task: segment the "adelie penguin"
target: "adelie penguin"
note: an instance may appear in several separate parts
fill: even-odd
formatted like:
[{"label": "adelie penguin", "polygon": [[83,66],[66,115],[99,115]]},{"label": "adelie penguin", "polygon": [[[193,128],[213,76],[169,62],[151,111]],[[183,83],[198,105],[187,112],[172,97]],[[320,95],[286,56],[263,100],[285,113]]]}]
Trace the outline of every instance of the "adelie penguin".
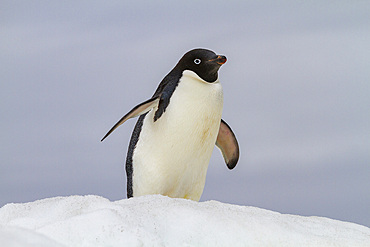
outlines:
[{"label": "adelie penguin", "polygon": [[118,127],[130,118],[140,116],[133,131],[128,150],[126,162],[127,184],[127,198],[151,194],[159,194],[177,198],[185,198],[199,201],[204,188],[207,170],[212,152],[215,144],[220,149],[228,168],[232,169],[236,166],[239,156],[239,147],[235,136],[230,127],[221,118],[223,106],[223,90],[218,78],[218,70],[227,60],[225,56],[216,54],[212,51],[204,49],[195,49],[186,53],[177,64],[164,78],[151,98],[137,105],[117,122],[102,139],[101,142]]}]

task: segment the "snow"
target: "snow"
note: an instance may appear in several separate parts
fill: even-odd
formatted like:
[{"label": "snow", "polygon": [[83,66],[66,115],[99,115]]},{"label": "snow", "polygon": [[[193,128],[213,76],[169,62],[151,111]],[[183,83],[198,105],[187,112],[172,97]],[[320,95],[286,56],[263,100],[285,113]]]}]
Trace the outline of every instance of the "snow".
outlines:
[{"label": "snow", "polygon": [[370,246],[370,228],[352,223],[344,222],[321,217],[307,217],[283,214],[254,207],[232,205],[214,201],[198,202],[182,199],[175,199],[157,195],[146,196],[116,201],[112,202],[102,197],[89,195],[91,196],[75,196],[50,198],[28,203],[11,203],[0,208],[0,246],[7,246],[118,246]]}]

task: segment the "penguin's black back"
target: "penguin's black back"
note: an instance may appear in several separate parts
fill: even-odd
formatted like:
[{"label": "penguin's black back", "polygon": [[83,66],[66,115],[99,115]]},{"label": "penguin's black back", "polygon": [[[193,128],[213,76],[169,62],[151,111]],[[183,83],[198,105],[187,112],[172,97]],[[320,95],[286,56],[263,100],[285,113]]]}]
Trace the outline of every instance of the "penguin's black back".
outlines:
[{"label": "penguin's black back", "polygon": [[[170,101],[170,98],[178,84],[180,79],[182,76],[182,71],[176,70],[178,69],[173,69],[161,82],[155,92],[152,98],[160,97],[160,99],[157,111],[155,112],[154,121],[160,118],[165,111]],[[139,139],[145,117],[146,117],[147,113],[140,116],[134,128],[130,141],[127,154],[126,161],[127,188],[127,198],[133,197],[133,184],[132,180],[133,172],[133,156],[136,145]]]},{"label": "penguin's black back", "polygon": [[139,139],[140,134],[143,124],[144,119],[146,115],[146,114],[140,116],[135,126],[131,137],[127,154],[126,163],[127,186],[127,198],[133,197],[133,184],[132,180],[133,172],[133,166],[132,161],[133,163],[133,154],[137,143]]}]

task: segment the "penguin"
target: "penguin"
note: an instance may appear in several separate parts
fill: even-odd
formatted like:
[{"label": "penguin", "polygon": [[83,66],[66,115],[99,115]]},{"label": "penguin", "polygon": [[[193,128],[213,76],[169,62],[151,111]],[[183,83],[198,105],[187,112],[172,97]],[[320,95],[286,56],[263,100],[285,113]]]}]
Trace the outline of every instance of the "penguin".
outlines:
[{"label": "penguin", "polygon": [[160,83],[153,96],[149,99],[137,105],[119,120],[107,133],[102,139],[103,140],[128,119],[139,116],[131,137],[126,158],[127,198],[153,194],[160,194],[168,197],[189,199],[199,201],[204,189],[207,171],[214,145],[220,149],[228,169],[233,169],[237,164],[239,157],[239,145],[233,132],[227,123],[221,119],[223,107],[223,90],[218,77],[219,68],[228,60],[224,55],[217,55],[211,50],[198,48],[186,52],[176,65],[164,78]]}]

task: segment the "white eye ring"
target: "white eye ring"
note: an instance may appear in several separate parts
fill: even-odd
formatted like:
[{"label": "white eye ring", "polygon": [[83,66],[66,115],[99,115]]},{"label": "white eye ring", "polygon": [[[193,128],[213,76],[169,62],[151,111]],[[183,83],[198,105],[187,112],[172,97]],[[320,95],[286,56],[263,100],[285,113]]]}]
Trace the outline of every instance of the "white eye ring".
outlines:
[{"label": "white eye ring", "polygon": [[199,65],[201,62],[202,61],[198,58],[197,57],[194,61],[195,64]]}]

